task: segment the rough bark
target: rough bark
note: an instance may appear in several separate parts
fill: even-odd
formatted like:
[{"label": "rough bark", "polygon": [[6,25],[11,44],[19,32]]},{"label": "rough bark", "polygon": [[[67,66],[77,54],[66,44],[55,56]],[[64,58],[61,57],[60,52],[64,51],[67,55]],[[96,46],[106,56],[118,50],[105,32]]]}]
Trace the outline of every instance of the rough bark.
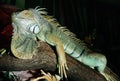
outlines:
[{"label": "rough bark", "polygon": [[[51,48],[50,46],[45,43],[42,42],[41,44],[40,42],[41,46],[39,49],[39,50],[38,54],[31,59],[27,59],[25,60],[19,59],[15,57],[11,54],[6,54],[1,57],[0,58],[0,69],[1,71],[3,70],[14,71],[18,70],[17,71],[25,70],[38,69],[43,69],[47,71],[56,72],[56,66],[57,62],[56,58],[57,59],[55,54]],[[102,76],[97,72],[94,70],[93,70],[79,62],[69,56],[67,56],[67,62],[69,69],[67,72],[69,81],[106,81],[103,76]]]}]

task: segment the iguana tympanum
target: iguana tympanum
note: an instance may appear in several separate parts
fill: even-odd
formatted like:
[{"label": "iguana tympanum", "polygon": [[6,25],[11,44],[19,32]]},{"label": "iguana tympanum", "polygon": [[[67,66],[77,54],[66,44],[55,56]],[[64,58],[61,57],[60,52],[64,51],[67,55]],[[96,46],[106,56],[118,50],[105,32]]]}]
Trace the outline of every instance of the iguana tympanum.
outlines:
[{"label": "iguana tympanum", "polygon": [[47,42],[49,44],[56,47],[57,52],[58,56],[58,64],[59,74],[60,74],[62,78],[63,76],[67,77],[66,71],[68,68],[66,61],[66,57],[65,53],[69,54],[72,57],[86,65],[87,65],[92,68],[93,68],[97,67],[98,71],[109,81],[111,81],[110,79],[112,79],[112,81],[117,81],[113,76],[109,76],[106,72],[105,74],[107,59],[106,61],[106,57],[102,54],[93,52],[89,50],[88,49],[84,44],[83,42],[76,38],[75,34],[74,34],[64,27],[59,24],[56,19],[55,20],[52,16],[48,16],[46,11],[44,9],[46,8],[42,8],[36,7],[35,9],[31,9],[20,11],[22,12],[17,12],[12,14],[12,17],[13,33],[11,45],[11,50],[15,57],[22,59],[29,59],[33,57],[36,53],[37,49],[39,46],[38,42],[41,41]]}]

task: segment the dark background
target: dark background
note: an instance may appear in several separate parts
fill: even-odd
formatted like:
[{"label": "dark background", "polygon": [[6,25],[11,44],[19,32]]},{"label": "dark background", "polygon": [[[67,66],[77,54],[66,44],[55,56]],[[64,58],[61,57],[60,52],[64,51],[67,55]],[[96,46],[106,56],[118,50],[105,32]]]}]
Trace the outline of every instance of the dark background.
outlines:
[{"label": "dark background", "polygon": [[[93,37],[96,39],[92,40],[93,47],[92,45],[92,47],[94,51],[98,51],[106,55],[106,56],[108,60],[108,65],[113,71],[119,75],[120,75],[120,36],[120,29],[119,31],[120,23],[120,1],[118,0],[1,0],[0,3],[1,4],[8,4],[16,6],[22,9],[33,8],[34,8],[37,6],[43,7],[46,8],[50,15],[53,15],[59,21],[61,25],[64,25],[74,33],[78,36],[77,37],[83,40],[88,36],[91,35],[91,39]],[[0,29],[2,29],[1,27]]]}]

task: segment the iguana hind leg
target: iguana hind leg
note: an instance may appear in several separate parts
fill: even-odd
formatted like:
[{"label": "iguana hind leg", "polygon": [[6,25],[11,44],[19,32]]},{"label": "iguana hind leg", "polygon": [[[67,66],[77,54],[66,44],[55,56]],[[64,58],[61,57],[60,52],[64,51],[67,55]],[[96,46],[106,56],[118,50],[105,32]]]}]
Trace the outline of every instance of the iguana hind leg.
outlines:
[{"label": "iguana hind leg", "polygon": [[90,53],[89,53],[83,56],[82,55],[81,62],[84,63],[86,65],[87,65],[92,68],[98,67],[97,68],[97,69],[99,72],[100,73],[108,80],[108,78],[104,72],[107,62],[107,61],[106,57],[102,54],[94,52]]}]

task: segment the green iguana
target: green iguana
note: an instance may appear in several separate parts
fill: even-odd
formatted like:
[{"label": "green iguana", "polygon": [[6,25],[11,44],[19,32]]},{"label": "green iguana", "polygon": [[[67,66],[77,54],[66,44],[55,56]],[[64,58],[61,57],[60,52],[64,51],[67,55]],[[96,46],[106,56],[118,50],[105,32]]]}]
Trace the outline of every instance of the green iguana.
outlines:
[{"label": "green iguana", "polygon": [[15,57],[22,59],[29,59],[33,57],[36,53],[37,49],[39,46],[38,42],[41,41],[47,42],[49,44],[56,47],[57,52],[58,56],[58,65],[59,73],[61,76],[61,77],[65,76],[67,79],[66,69],[67,71],[68,67],[66,61],[66,57],[65,53],[66,53],[77,60],[90,67],[93,68],[97,67],[97,70],[109,81],[118,81],[117,78],[116,74],[115,77],[110,75],[104,72],[107,70],[106,65],[107,61],[105,56],[99,53],[96,53],[89,50],[84,44],[81,40],[77,39],[76,36],[65,27],[61,26],[57,21],[56,19],[51,16],[48,16],[46,10],[45,12],[45,8],[41,8],[37,7],[34,9],[32,9],[24,10],[20,12],[13,13],[12,16],[13,33],[11,45],[11,50]]}]

